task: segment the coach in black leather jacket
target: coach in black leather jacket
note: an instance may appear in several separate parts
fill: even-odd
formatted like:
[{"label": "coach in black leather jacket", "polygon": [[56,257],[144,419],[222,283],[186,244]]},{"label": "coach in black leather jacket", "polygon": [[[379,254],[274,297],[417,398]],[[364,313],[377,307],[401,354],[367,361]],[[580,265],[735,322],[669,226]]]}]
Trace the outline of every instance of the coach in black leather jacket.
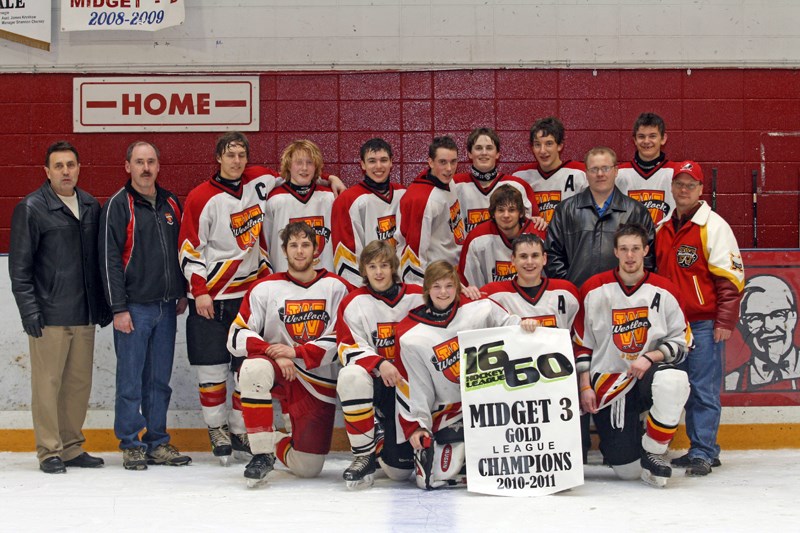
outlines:
[{"label": "coach in black leather jacket", "polygon": [[29,337],[32,399],[31,408],[40,469],[46,473],[64,473],[69,466],[94,468],[103,465],[103,459],[90,456],[81,448],[85,440],[82,431],[91,390],[95,324],[106,325],[112,320],[101,289],[97,248],[98,223],[100,207],[96,199],[76,187],[80,168],[77,149],[63,140],[48,147],[44,168],[49,181],[27,196],[16,206],[12,216],[9,255],[9,267],[12,289],[22,320],[23,328]]},{"label": "coach in black leather jacket", "polygon": [[648,233],[650,250],[645,259],[645,268],[653,270],[655,266],[654,247],[655,230],[650,216],[646,208],[620,191],[614,184],[617,172],[616,155],[610,148],[593,148],[586,156],[588,188],[558,205],[547,231],[546,247],[547,255],[546,273],[550,277],[569,280],[579,288],[592,275],[615,268],[619,263],[614,254],[614,233],[619,225],[625,223],[637,223],[642,225]]}]

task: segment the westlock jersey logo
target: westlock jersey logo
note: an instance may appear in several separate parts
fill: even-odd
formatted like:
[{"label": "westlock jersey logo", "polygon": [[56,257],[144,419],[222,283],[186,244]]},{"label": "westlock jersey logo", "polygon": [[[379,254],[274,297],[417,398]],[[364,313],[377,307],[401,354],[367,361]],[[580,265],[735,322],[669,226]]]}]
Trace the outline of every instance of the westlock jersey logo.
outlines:
[{"label": "westlock jersey logo", "polygon": [[326,300],[286,300],[284,308],[279,309],[279,316],[291,338],[298,343],[305,343],[318,338],[325,329],[330,320],[330,316],[326,311]]},{"label": "westlock jersey logo", "polygon": [[395,214],[377,218],[377,224],[376,233],[378,240],[387,241],[395,247],[397,243],[393,236],[396,231],[396,218]]},{"label": "westlock jersey logo", "polygon": [[432,365],[445,376],[449,380],[454,383],[460,383],[460,358],[458,338],[454,337],[433,347],[434,354],[431,358]]},{"label": "westlock jersey logo", "polygon": [[638,354],[644,347],[646,343],[648,330],[651,325],[648,318],[648,307],[642,307],[612,310],[612,330],[614,343],[618,349],[625,353]]},{"label": "westlock jersey logo", "polygon": [[692,266],[698,259],[697,249],[698,248],[683,244],[678,248],[676,253],[678,265],[683,268],[688,268]]},{"label": "westlock jersey logo", "polygon": [[458,200],[450,207],[449,214],[449,227],[453,234],[456,244],[463,244],[465,237],[465,233],[464,222],[461,215],[461,210],[459,201]]},{"label": "westlock jersey logo", "polygon": [[237,213],[233,213],[230,218],[231,220],[230,227],[233,234],[240,249],[245,250],[251,248],[257,244],[262,230],[264,214],[258,205],[255,205]]},{"label": "westlock jersey logo", "polygon": [[544,218],[549,223],[550,223],[556,207],[561,201],[561,191],[540,191],[533,194],[538,205],[540,216]]},{"label": "westlock jersey logo", "polygon": [[331,230],[324,225],[324,216],[310,216],[308,217],[289,218],[289,223],[298,222],[304,222],[310,226],[315,232],[317,240],[317,248],[314,255],[315,260],[315,264],[319,262],[318,258],[322,252],[327,241],[330,240]]},{"label": "westlock jersey logo", "polygon": [[380,323],[377,324],[377,329],[371,332],[372,340],[378,355],[389,361],[394,361],[396,352],[395,339],[395,334],[396,322]]},{"label": "westlock jersey logo", "polygon": [[496,261],[495,266],[492,270],[492,281],[504,281],[513,279],[517,272],[513,264],[509,261]]},{"label": "westlock jersey logo", "polygon": [[489,220],[490,216],[488,208],[482,209],[471,209],[467,211],[466,232],[468,233],[472,231],[477,225],[484,221]]},{"label": "westlock jersey logo", "polygon": [[631,190],[628,194],[631,198],[640,202],[647,208],[654,223],[657,224],[666,217],[669,212],[670,208],[669,204],[665,201],[665,192],[661,190]]},{"label": "westlock jersey logo", "polygon": [[527,318],[531,318],[540,321],[540,326],[545,327],[549,327],[556,328],[558,327],[557,322],[557,317],[551,314],[549,315],[545,315],[526,317]]}]

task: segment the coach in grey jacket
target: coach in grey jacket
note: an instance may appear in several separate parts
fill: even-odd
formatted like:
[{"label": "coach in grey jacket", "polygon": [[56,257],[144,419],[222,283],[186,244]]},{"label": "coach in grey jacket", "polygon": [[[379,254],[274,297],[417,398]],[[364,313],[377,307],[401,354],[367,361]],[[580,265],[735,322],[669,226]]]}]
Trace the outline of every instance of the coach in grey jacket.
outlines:
[{"label": "coach in grey jacket", "polygon": [[598,146],[586,154],[587,179],[590,186],[580,193],[560,203],[557,207],[548,229],[546,243],[547,259],[546,272],[549,277],[568,280],[579,287],[592,275],[615,268],[619,263],[614,254],[614,233],[621,223],[637,223],[644,227],[648,235],[650,250],[645,259],[645,268],[652,271],[655,267],[654,246],[655,230],[649,213],[640,203],[628,197],[615,186],[617,171],[617,157],[612,149]]}]

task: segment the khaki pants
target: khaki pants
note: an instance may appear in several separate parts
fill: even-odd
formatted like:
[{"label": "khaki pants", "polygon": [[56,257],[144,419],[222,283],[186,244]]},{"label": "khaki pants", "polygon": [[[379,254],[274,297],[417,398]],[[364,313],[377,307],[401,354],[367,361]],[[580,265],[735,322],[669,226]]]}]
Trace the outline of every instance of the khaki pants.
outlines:
[{"label": "khaki pants", "polygon": [[46,326],[40,338],[29,337],[31,360],[32,415],[38,458],[40,462],[56,455],[66,462],[83,453],[82,444],[86,441],[81,431],[86,415],[91,389],[92,380],[95,325],[87,326]]}]

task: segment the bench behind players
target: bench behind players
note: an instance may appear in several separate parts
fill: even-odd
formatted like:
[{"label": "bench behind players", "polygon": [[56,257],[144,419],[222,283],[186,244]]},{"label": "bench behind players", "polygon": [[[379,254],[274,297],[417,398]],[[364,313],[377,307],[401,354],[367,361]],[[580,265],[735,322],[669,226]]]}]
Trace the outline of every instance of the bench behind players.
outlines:
[{"label": "bench behind players", "polygon": [[[359,259],[359,269],[364,280],[364,286],[351,293],[340,306],[337,327],[340,360],[344,367],[340,372],[337,389],[341,401],[347,432],[355,459],[343,475],[349,489],[372,486],[377,454],[383,471],[393,480],[406,480],[413,469],[413,451],[408,442],[397,444],[395,422],[395,384],[402,378],[395,364],[396,347],[395,329],[397,324],[406,317],[410,310],[423,304],[422,289],[417,285],[401,283],[398,273],[399,261],[390,242],[374,240],[364,248]],[[375,437],[375,417],[385,428],[385,438]]]},{"label": "bench behind players", "polygon": [[[352,286],[341,278],[323,269],[313,270],[317,239],[314,230],[304,222],[294,222],[287,225],[281,233],[282,249],[288,264],[287,272],[273,274],[254,285],[246,295],[239,313],[229,331],[228,348],[236,357],[246,357],[239,372],[243,414],[253,456],[244,473],[250,487],[259,482],[273,469],[275,454],[298,477],[316,477],[320,472],[330,448],[335,410],[335,387],[339,367],[336,357],[335,327],[338,307]],[[289,415],[292,428],[291,436],[274,432],[272,398],[278,398]]]},{"label": "bench behind players", "polygon": [[[689,395],[689,383],[686,373],[674,366],[684,359],[692,338],[674,286],[669,280],[644,270],[644,258],[648,251],[648,232],[637,224],[622,224],[614,236],[614,252],[619,262],[619,267],[590,277],[581,288],[582,305],[574,325],[576,348],[576,365],[579,376],[581,409],[593,414],[603,455],[621,479],[634,479],[640,476],[647,483],[663,487],[671,475],[671,468],[663,456],[676,431],[685,402]],[[644,435],[639,414],[648,410]]]}]

